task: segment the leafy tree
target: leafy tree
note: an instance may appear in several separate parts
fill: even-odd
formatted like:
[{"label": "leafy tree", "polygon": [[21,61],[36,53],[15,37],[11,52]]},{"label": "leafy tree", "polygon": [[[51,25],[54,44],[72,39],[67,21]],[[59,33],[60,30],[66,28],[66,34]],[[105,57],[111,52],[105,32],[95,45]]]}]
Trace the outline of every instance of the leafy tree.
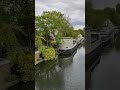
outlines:
[{"label": "leafy tree", "polygon": [[[22,1],[20,0],[4,0],[0,1],[0,6],[1,10],[0,15],[0,43],[3,43],[5,47],[7,52],[6,53],[6,59],[10,60],[11,68],[14,72],[13,73],[17,75],[19,78],[20,79],[24,81],[34,80],[34,42],[34,19],[33,4],[33,0]],[[13,67],[14,69],[14,70],[12,69]]]},{"label": "leafy tree", "polygon": [[[36,31],[37,29],[40,33],[41,31],[41,36],[44,37],[47,43],[47,47],[48,46],[49,38],[49,33],[54,33],[57,29],[58,31],[58,36],[60,32],[61,34],[65,32],[64,31],[67,29],[65,28],[70,28],[71,26],[69,22],[69,20],[68,20],[63,16],[65,15],[60,12],[52,11],[44,11],[42,15],[40,16],[36,16],[36,20],[35,23]],[[60,41],[58,40],[59,38],[59,36],[55,38],[58,38],[57,40]]]},{"label": "leafy tree", "polygon": [[[106,19],[106,17],[103,11],[98,9],[99,10],[94,10],[94,12],[92,12],[89,14],[88,15],[86,19],[86,25],[89,26],[93,27],[94,28],[101,28],[101,26]],[[87,12],[86,11],[86,13],[87,13]]]},{"label": "leafy tree", "polygon": [[36,44],[38,47],[42,46],[42,44],[41,37],[37,36],[35,38]]},{"label": "leafy tree", "polygon": [[120,4],[118,4],[117,3],[116,8],[107,7],[103,9],[97,9],[93,8],[92,2],[90,1],[86,1],[86,26],[88,26],[94,28],[98,28],[95,30],[99,30],[101,27],[101,26],[106,19],[110,19],[113,23],[115,25],[120,25],[120,21],[119,23],[120,19]]},{"label": "leafy tree", "polygon": [[117,4],[116,7],[116,12],[120,14],[120,4]]},{"label": "leafy tree", "polygon": [[78,29],[78,31],[84,38],[85,36],[85,31],[80,29]]}]

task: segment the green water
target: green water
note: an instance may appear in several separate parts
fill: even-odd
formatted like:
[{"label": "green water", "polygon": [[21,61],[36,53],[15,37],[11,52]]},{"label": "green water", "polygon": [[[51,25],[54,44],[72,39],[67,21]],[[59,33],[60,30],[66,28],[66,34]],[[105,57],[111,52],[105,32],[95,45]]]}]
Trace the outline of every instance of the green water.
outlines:
[{"label": "green water", "polygon": [[77,50],[72,56],[64,58],[60,58],[60,57],[55,61],[53,61],[43,62],[39,64],[36,66],[35,77],[36,77],[35,80],[35,90],[85,90],[85,65],[84,67],[85,63],[85,48],[82,46],[80,46]]},{"label": "green water", "polygon": [[64,58],[60,57],[56,60],[44,62],[41,63],[36,66],[35,67],[35,82],[33,81],[34,82],[23,83],[19,83],[13,86],[6,90],[85,90],[85,65],[84,67],[85,63],[85,50],[84,46],[80,45],[82,46],[79,46],[76,52],[72,55],[68,57]]}]

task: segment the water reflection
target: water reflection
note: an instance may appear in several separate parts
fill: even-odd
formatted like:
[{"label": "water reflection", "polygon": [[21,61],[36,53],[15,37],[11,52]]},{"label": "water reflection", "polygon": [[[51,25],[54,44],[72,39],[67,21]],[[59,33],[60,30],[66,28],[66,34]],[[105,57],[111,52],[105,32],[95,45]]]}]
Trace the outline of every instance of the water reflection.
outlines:
[{"label": "water reflection", "polygon": [[117,39],[117,43],[116,41],[115,46],[116,51],[118,51],[119,53],[120,49],[120,35]]},{"label": "water reflection", "polygon": [[100,62],[94,69],[91,75],[91,79],[90,84],[91,84],[89,88],[91,90],[120,90],[120,37],[118,37],[115,43],[112,44],[107,47],[105,47],[104,52],[103,52],[101,57]]},{"label": "water reflection", "polygon": [[85,81],[85,65],[84,67],[85,63],[85,50],[83,46],[80,46],[77,50],[72,56],[68,57],[59,57],[58,60],[55,61],[45,62],[42,63],[37,65],[36,68],[35,78],[36,76],[35,81],[35,90],[85,90],[84,86],[85,82],[84,79]]}]

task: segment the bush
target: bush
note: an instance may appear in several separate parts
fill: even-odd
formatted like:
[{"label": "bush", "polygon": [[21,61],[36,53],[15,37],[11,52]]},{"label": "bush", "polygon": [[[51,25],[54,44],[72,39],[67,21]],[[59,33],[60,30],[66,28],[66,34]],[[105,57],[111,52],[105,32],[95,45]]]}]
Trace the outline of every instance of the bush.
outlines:
[{"label": "bush", "polygon": [[43,54],[41,53],[45,51],[45,47],[43,46],[38,48],[40,54]]},{"label": "bush", "polygon": [[20,71],[19,70],[20,74],[22,81],[27,82],[25,81],[30,81],[34,80],[34,56],[35,58],[34,54],[28,52],[28,53],[25,54],[23,63],[19,62],[22,64],[19,64],[20,69],[19,67]]},{"label": "bush", "polygon": [[56,46],[57,44],[55,40],[51,40],[50,43],[52,46]]},{"label": "bush", "polygon": [[42,46],[42,43],[41,38],[36,36],[35,41],[35,42],[38,47]]},{"label": "bush", "polygon": [[55,57],[55,52],[54,48],[47,48],[43,47],[45,48],[41,47],[43,48],[39,49],[41,53],[43,58],[44,58],[45,62],[47,60],[53,60]]},{"label": "bush", "polygon": [[34,80],[34,56],[35,58],[34,53],[27,52],[23,51],[20,50],[22,49],[18,50],[15,52],[16,51],[12,52],[9,52],[9,57],[8,57],[11,61],[11,68],[12,74],[18,75],[16,76],[22,81],[27,82],[25,81],[30,81]]},{"label": "bush", "polygon": [[7,82],[9,82],[13,81],[17,79],[16,75],[9,75],[6,79]]}]

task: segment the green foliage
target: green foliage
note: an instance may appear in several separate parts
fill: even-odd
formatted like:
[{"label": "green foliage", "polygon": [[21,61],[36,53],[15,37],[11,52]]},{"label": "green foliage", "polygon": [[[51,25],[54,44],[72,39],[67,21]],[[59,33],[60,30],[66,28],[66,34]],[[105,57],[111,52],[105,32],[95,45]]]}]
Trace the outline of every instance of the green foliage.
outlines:
[{"label": "green foliage", "polygon": [[78,29],[80,30],[77,31],[81,33],[80,34],[84,37],[85,37],[85,30]]},{"label": "green foliage", "polygon": [[16,75],[10,75],[5,79],[8,83],[9,82],[13,81],[17,79]]},{"label": "green foliage", "polygon": [[62,36],[63,37],[62,33],[60,33],[56,35],[56,43],[58,44],[61,40]]},{"label": "green foliage", "polygon": [[72,37],[77,38],[80,33],[78,30],[74,30],[72,33]]},{"label": "green foliage", "polygon": [[37,29],[40,30],[42,33],[43,31],[43,34],[49,33],[49,31],[54,32],[56,30],[61,30],[66,27],[69,27],[70,23],[69,22],[64,16],[65,15],[60,12],[52,11],[44,11],[42,15],[40,16],[36,16],[36,25],[35,23],[36,27],[36,31]]},{"label": "green foliage", "polygon": [[8,60],[11,60],[11,65],[13,69],[14,67],[14,72],[13,73],[18,75],[17,78],[18,76],[21,80],[26,82],[27,81],[34,80],[34,54],[31,53],[27,51],[27,52],[22,50],[18,48],[17,51],[13,49],[12,49],[9,51],[7,53],[8,56],[6,56],[10,59]]},{"label": "green foliage", "polygon": [[57,44],[58,43],[54,40],[51,40],[50,43],[52,46],[56,46]]},{"label": "green foliage", "polygon": [[67,29],[69,30],[65,30],[63,34],[64,37],[72,37],[73,35],[73,29]]},{"label": "green foliage", "polygon": [[45,48],[47,47],[41,46],[43,47],[38,47],[38,49],[40,53],[40,54],[45,51]]},{"label": "green foliage", "polygon": [[35,42],[38,47],[42,46],[42,42],[40,37],[38,36],[35,37]]},{"label": "green foliage", "polygon": [[39,49],[42,54],[42,58],[43,57],[45,61],[48,60],[53,60],[55,57],[55,49],[53,48],[45,48],[43,47]]},{"label": "green foliage", "polygon": [[[25,54],[24,59],[23,59],[24,61],[19,62],[19,65],[18,65],[20,68],[19,69],[20,69],[20,74],[23,81],[30,81],[30,80],[34,80],[34,54],[31,53],[27,53]],[[22,62],[23,62],[23,63]],[[22,64],[21,63],[22,63]]]},{"label": "green foliage", "polygon": [[56,37],[57,41],[56,39],[57,44],[60,40],[59,40],[62,35],[60,34],[64,34],[67,28],[68,31],[70,27],[71,29],[71,26],[69,22],[70,21],[63,16],[65,15],[60,12],[52,11],[44,11],[42,15],[41,16],[37,16],[35,17],[35,21],[36,35],[38,35],[44,37],[47,43],[49,42],[49,33],[54,33],[57,29],[58,31],[58,33]]},{"label": "green foliage", "polygon": [[85,36],[85,34],[84,30],[78,29],[80,30],[71,30],[67,31],[66,35],[64,36],[66,37],[70,37],[77,38],[80,33],[82,36]]},{"label": "green foliage", "polygon": [[95,10],[91,12],[87,12],[86,15],[86,25],[89,26],[93,27],[94,28],[101,28],[101,27],[103,23],[106,19],[106,17],[103,11],[98,9],[99,10]]},{"label": "green foliage", "polygon": [[71,29],[64,31],[64,32],[63,36],[66,37],[70,37],[77,38],[80,33],[83,37],[85,35],[84,31],[80,29],[78,30]]},{"label": "green foliage", "polygon": [[[34,42],[33,44],[34,38],[34,15],[33,8],[34,10],[32,3],[33,5],[33,0],[29,0],[25,1],[17,0],[12,1],[12,0],[4,0],[0,1],[0,6],[2,14],[1,12],[0,15],[0,44],[3,43],[6,49],[6,55],[5,59],[10,60],[11,68],[14,68],[14,71],[17,76],[18,74],[19,79],[23,81],[29,81],[34,79]],[[11,78],[12,80],[12,76],[8,78]],[[27,46],[27,50],[26,48]]]},{"label": "green foliage", "polygon": [[104,21],[108,19],[110,19],[113,23],[114,25],[118,25],[119,27],[120,23],[119,20],[120,22],[120,4],[118,4],[117,3],[116,8],[107,7],[103,9],[94,9],[91,1],[86,1],[86,26],[90,27],[97,28],[96,30],[101,29],[101,27]]},{"label": "green foliage", "polygon": [[116,12],[120,14],[120,5],[119,2],[116,6]]}]

